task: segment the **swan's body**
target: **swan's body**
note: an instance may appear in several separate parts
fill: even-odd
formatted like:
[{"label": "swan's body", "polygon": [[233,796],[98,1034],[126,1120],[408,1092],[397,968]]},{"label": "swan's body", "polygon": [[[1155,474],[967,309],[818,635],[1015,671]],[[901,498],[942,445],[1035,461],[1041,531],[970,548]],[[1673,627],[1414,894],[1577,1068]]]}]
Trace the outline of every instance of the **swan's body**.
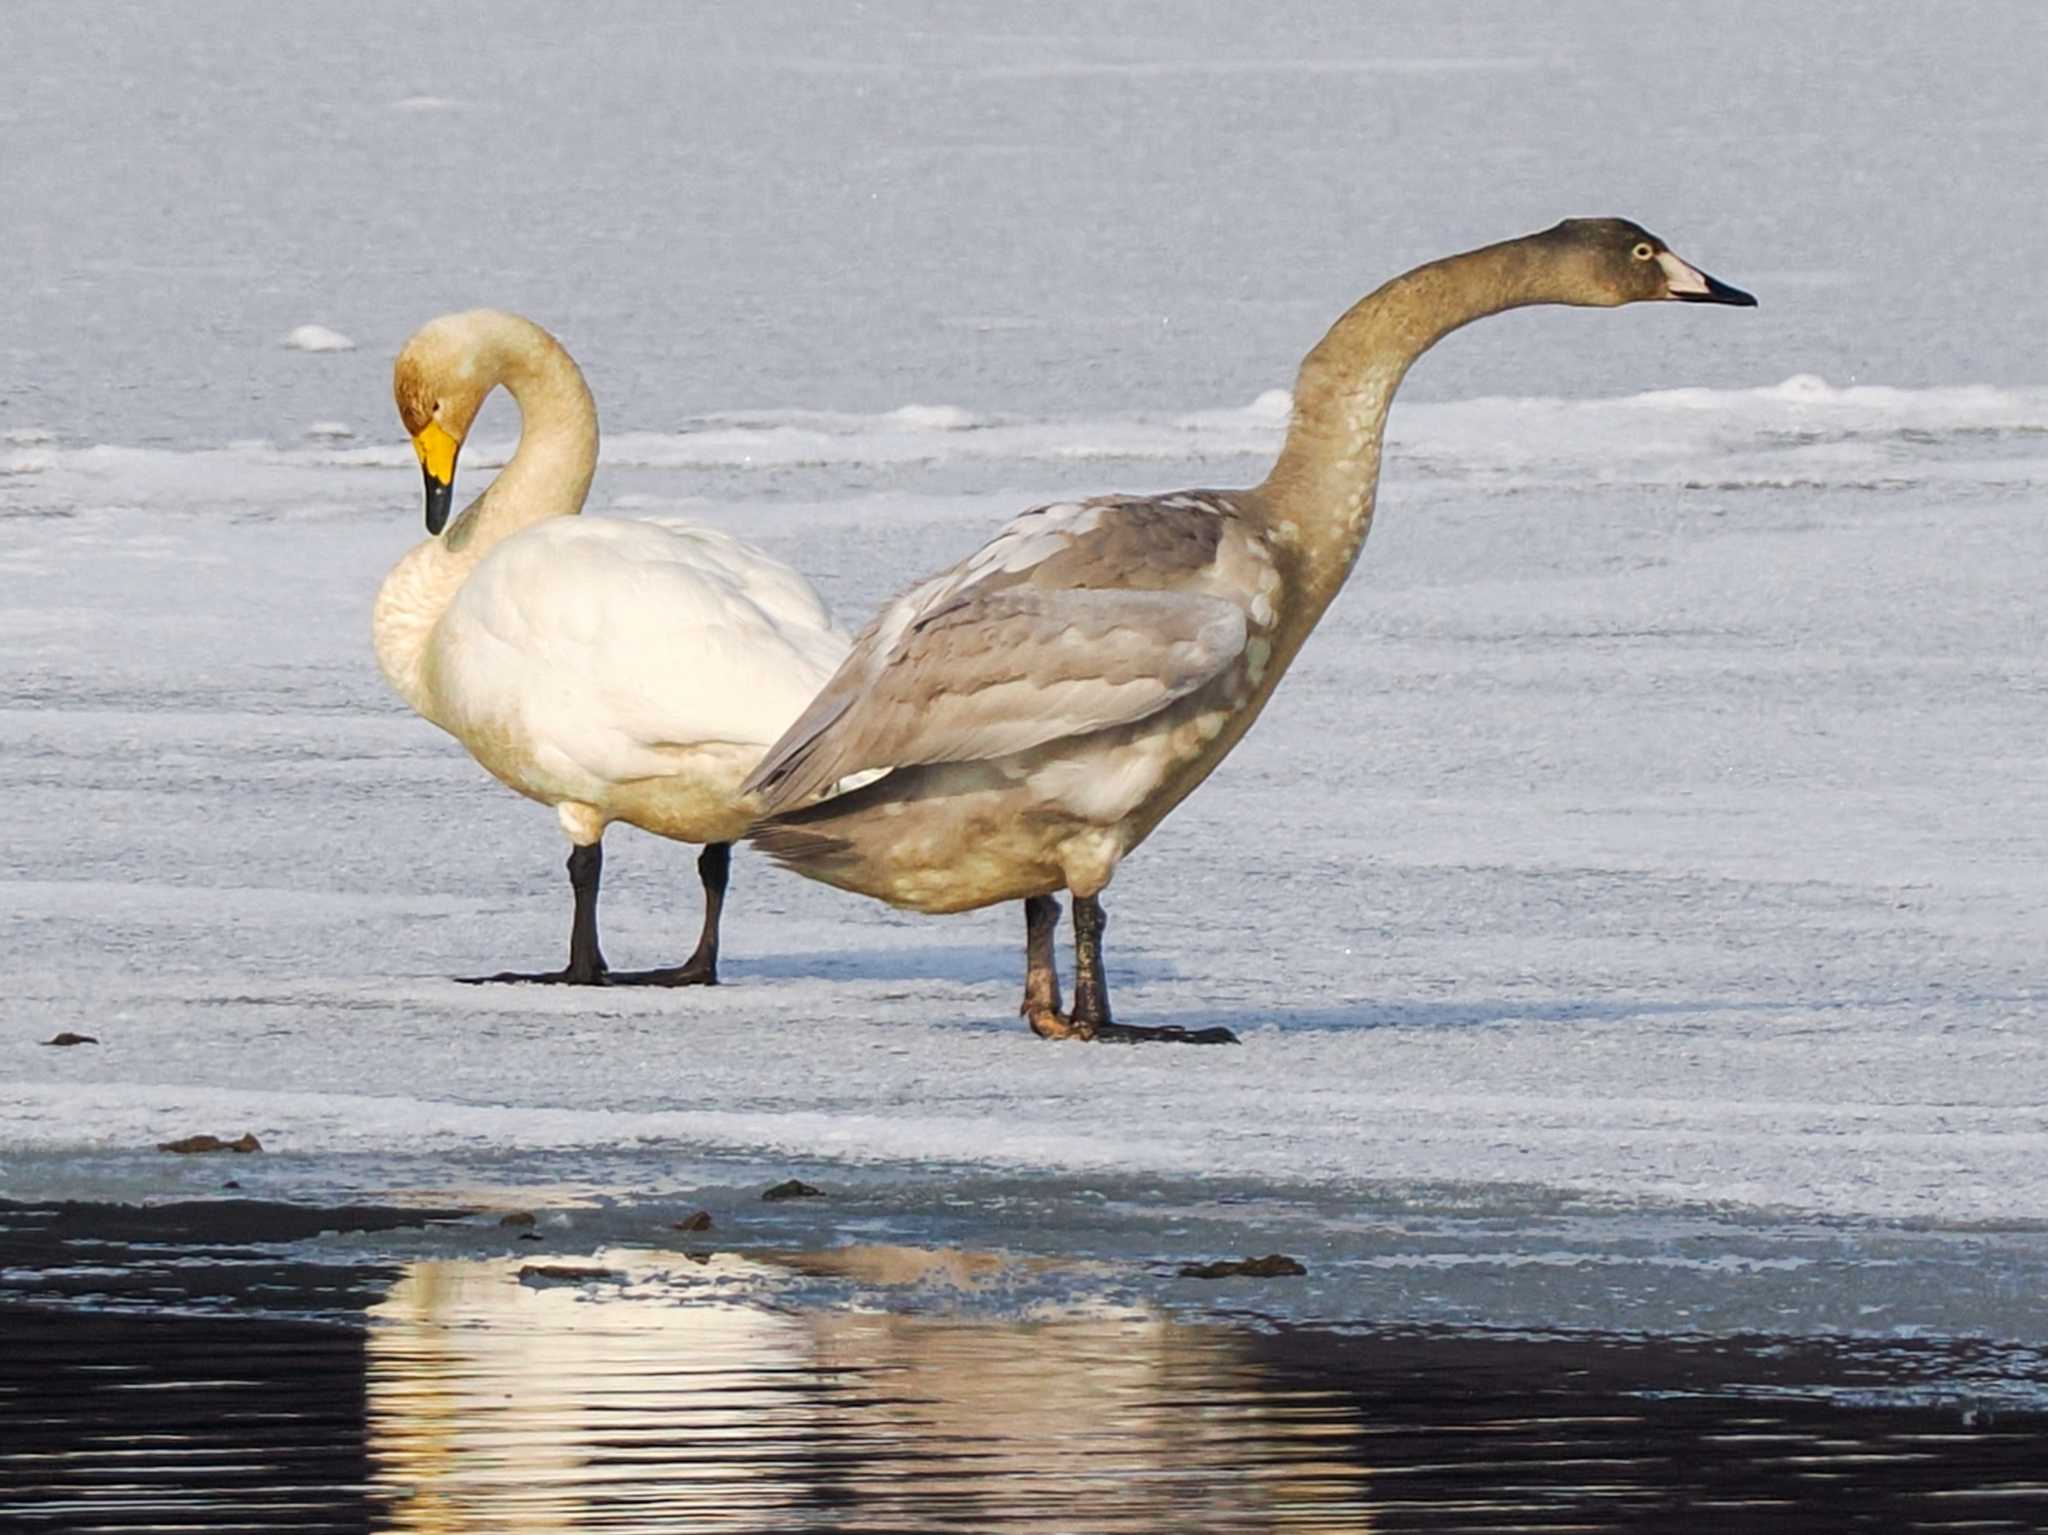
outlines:
[{"label": "swan's body", "polygon": [[[391,685],[416,712],[456,737],[491,774],[523,795],[554,807],[575,849],[571,863],[588,953],[573,935],[570,971],[545,979],[602,980],[594,917],[600,837],[614,820],[707,848],[707,924],[696,967],[649,974],[658,980],[713,980],[725,850],[759,811],[740,783],[845,655],[846,644],[814,590],[797,573],[721,532],[684,523],[580,518],[598,448],[595,407],[574,363],[550,335],[516,316],[480,311],[431,322],[402,351],[395,391],[426,463],[439,430],[457,444],[489,390],[503,382],[523,412],[519,448],[493,485],[446,529],[408,551],[381,586],[372,620],[378,661]],[[430,506],[453,474],[452,447],[442,479],[428,462]]]},{"label": "swan's body", "polygon": [[1079,896],[1099,893],[1123,855],[1136,846],[1247,729],[1314,618],[1281,608],[1294,551],[1248,516],[1238,496],[1202,490],[1156,499],[1111,497],[1027,511],[970,559],[893,601],[798,727],[832,714],[801,759],[770,758],[794,800],[806,799],[855,772],[889,763],[895,770],[867,787],[778,820],[762,835],[769,852],[811,876],[915,910],[944,914],[1067,888]]},{"label": "swan's body", "polygon": [[[571,828],[620,820],[665,837],[695,843],[731,841],[747,829],[754,807],[736,791],[765,748],[826,680],[846,647],[817,596],[794,572],[718,531],[688,524],[566,517],[532,526],[493,549],[455,590],[431,626],[379,624],[385,634],[407,629],[424,639],[415,655],[380,646],[387,674],[415,710],[459,739],[484,767],[512,789],[557,809]],[[392,574],[386,593],[415,589],[407,565],[440,553],[440,542],[429,539]],[[380,621],[396,604],[380,602]]]},{"label": "swan's body", "polygon": [[[1351,309],[1303,362],[1287,444],[1269,477],[1252,490],[1103,498],[1027,511],[973,556],[897,598],[856,641],[846,663],[750,779],[775,814],[752,834],[776,859],[811,877],[912,909],[946,913],[1019,898],[1027,902],[1026,1016],[1041,1034],[1104,1037],[1112,1031],[1100,968],[1101,893],[1119,864],[1213,769],[1251,726],[1359,556],[1373,518],[1383,428],[1394,393],[1412,362],[1450,330],[1498,310],[1544,302],[1610,305],[1654,297],[1754,302],[1690,268],[1634,224],[1586,220],[1425,266],[1392,281]],[[1077,997],[1072,1016],[1061,1014],[1050,940],[1062,887],[1076,897]],[[881,779],[797,809],[852,773],[886,768]],[[1126,1038],[1178,1032],[1114,1030]]]}]

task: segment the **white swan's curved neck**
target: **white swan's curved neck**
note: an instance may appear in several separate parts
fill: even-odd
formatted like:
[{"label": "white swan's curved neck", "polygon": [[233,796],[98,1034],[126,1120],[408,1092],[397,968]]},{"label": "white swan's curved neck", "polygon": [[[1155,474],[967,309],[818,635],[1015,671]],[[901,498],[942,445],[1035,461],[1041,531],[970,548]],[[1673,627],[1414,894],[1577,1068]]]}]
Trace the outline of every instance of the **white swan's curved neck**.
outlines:
[{"label": "white swan's curved neck", "polygon": [[434,630],[472,570],[497,544],[536,522],[580,513],[595,471],[599,441],[595,404],[576,364],[552,337],[538,327],[509,315],[480,315],[473,318],[481,328],[469,361],[476,400],[503,384],[520,408],[521,430],[517,450],[493,483],[445,531],[418,544],[390,571],[379,593],[372,619],[376,654],[388,681],[417,713],[441,723],[425,661]]},{"label": "white swan's curved neck", "polygon": [[580,513],[595,472],[599,442],[596,407],[580,370],[564,349],[541,329],[509,316],[478,359],[485,378],[508,389],[520,411],[521,429],[516,451],[492,485],[452,523],[439,540],[446,556],[466,573],[491,547],[537,520]]}]

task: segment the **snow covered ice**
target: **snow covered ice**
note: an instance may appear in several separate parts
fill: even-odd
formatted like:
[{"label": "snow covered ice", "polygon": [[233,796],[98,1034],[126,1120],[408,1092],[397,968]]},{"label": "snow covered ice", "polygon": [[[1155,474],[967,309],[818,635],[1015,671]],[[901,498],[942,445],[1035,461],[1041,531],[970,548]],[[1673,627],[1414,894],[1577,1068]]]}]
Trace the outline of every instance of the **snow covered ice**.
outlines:
[{"label": "snow covered ice", "polygon": [[[15,895],[3,1113],[10,1175],[46,1192],[115,1193],[211,1186],[212,1170],[165,1166],[154,1144],[197,1129],[254,1130],[269,1149],[253,1187],[320,1196],[546,1188],[631,1202],[799,1163],[909,1198],[932,1179],[1023,1178],[1044,1188],[1210,1184],[1351,1220],[1361,1208],[1733,1210],[1968,1227],[2048,1220],[2038,936],[2048,928],[2047,792],[2024,750],[2044,689],[2032,600],[2047,552],[2040,520],[2016,514],[2048,405],[2011,390],[1845,392],[1802,383],[1751,390],[1398,406],[1381,521],[1359,577],[1240,752],[1128,864],[1111,895],[1121,1016],[1240,1029],[1246,1047],[1224,1052],[1048,1048],[1017,1025],[1017,913],[914,919],[738,860],[723,988],[697,996],[466,989],[449,977],[553,960],[564,938],[559,839],[546,812],[513,798],[387,696],[363,657],[366,586],[417,534],[405,449],[47,450],[0,481],[20,676],[4,717]],[[956,556],[1016,505],[1095,484],[1242,481],[1278,431],[1270,410],[1186,420],[1010,421],[993,460],[976,431],[936,430],[912,457],[901,419],[708,423],[612,440],[597,497],[701,515],[807,567],[843,614],[868,611],[900,577]],[[687,943],[695,888],[687,849],[621,835],[608,867],[606,924],[617,964],[670,963]],[[1020,492],[834,491],[879,463],[940,481],[991,462]],[[98,1049],[39,1049],[61,1027],[98,1035]]]},{"label": "snow covered ice", "polygon": [[[328,17],[234,41],[235,99],[151,131],[152,93],[195,92],[170,13],[133,16],[128,45],[164,54],[151,92],[0,66],[14,120],[0,203],[65,209],[75,272],[32,236],[30,280],[0,292],[0,791],[8,985],[0,1002],[0,1194],[131,1198],[216,1190],[221,1168],[153,1152],[176,1135],[254,1131],[267,1149],[232,1170],[252,1194],[560,1202],[610,1242],[628,1217],[797,1174],[849,1193],[885,1234],[1145,1257],[1274,1238],[1315,1263],[1304,1312],[1569,1325],[1933,1327],[2048,1339],[2035,1283],[2048,1210],[2048,781],[2042,773],[2048,394],[2034,348],[2048,311],[2028,258],[2048,232],[2030,185],[2037,77],[1998,6],[1901,22],[1914,44],[1846,63],[1825,20],[1739,4],[1714,26],[1607,38],[1596,7],[1491,15],[1483,48],[1428,14],[1331,21],[1313,56],[1215,6],[1161,59],[1129,58],[1115,36],[920,36],[908,60],[861,20],[751,21],[745,69],[695,19],[659,54],[629,44],[642,12],[614,9],[535,101],[500,37],[409,74],[388,20]],[[1754,316],[1518,314],[1456,336],[1423,363],[1393,412],[1378,522],[1359,569],[1247,741],[1124,867],[1108,897],[1119,1016],[1239,1030],[1234,1052],[1048,1048],[1017,1023],[1022,917],[911,918],[739,858],[717,991],[655,995],[468,989],[450,977],[556,962],[567,925],[559,834],[383,689],[365,631],[376,582],[419,532],[417,470],[387,401],[391,350],[440,309],[508,303],[557,329],[588,370],[607,431],[593,514],[698,516],[800,567],[853,626],[907,579],[957,558],[1023,506],[1070,494],[1248,483],[1278,444],[1292,364],[1345,304],[1409,263],[1587,212],[1632,215],[1763,302]],[[621,967],[680,959],[697,912],[690,850],[615,832],[605,878],[606,945]],[[458,490],[479,491],[517,430],[502,397],[479,421]],[[1946,115],[1944,135],[1827,131],[1904,98]],[[344,323],[356,348],[310,359],[278,345],[312,314]],[[1614,102],[1630,133],[1589,136],[1558,95]],[[198,164],[212,181],[137,224],[136,185],[190,186]],[[408,183],[425,131],[434,149],[436,228]],[[110,133],[133,148],[114,175],[78,157]]]}]

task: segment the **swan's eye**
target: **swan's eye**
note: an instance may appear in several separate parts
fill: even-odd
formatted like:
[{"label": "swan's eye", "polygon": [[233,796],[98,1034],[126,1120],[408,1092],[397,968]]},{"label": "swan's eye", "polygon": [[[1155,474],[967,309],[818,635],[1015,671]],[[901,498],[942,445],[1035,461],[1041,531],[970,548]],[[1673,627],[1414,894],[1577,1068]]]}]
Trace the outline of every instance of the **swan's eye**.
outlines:
[{"label": "swan's eye", "polygon": [[1647,261],[1652,259],[1654,255],[1653,247],[1647,242],[1640,242],[1633,248],[1632,255],[1637,261]]}]

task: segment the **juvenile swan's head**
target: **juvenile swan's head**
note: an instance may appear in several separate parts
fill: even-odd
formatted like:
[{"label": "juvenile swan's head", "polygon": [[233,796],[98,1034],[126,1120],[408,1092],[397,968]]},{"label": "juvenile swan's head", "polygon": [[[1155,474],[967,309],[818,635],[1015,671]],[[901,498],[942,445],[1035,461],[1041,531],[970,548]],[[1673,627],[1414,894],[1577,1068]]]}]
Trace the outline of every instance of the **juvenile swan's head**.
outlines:
[{"label": "juvenile swan's head", "polygon": [[1648,300],[1670,300],[1755,307],[1755,297],[1703,273],[1673,253],[1661,239],[1631,221],[1617,218],[1568,219],[1532,239],[1554,266],[1562,302],[1603,307]]},{"label": "juvenile swan's head", "polygon": [[421,464],[425,480],[425,522],[428,533],[438,535],[446,524],[451,508],[456,460],[464,439],[486,397],[501,380],[504,365],[495,339],[517,318],[495,311],[478,310],[441,316],[421,327],[402,347],[394,364],[393,395],[401,418]]}]

